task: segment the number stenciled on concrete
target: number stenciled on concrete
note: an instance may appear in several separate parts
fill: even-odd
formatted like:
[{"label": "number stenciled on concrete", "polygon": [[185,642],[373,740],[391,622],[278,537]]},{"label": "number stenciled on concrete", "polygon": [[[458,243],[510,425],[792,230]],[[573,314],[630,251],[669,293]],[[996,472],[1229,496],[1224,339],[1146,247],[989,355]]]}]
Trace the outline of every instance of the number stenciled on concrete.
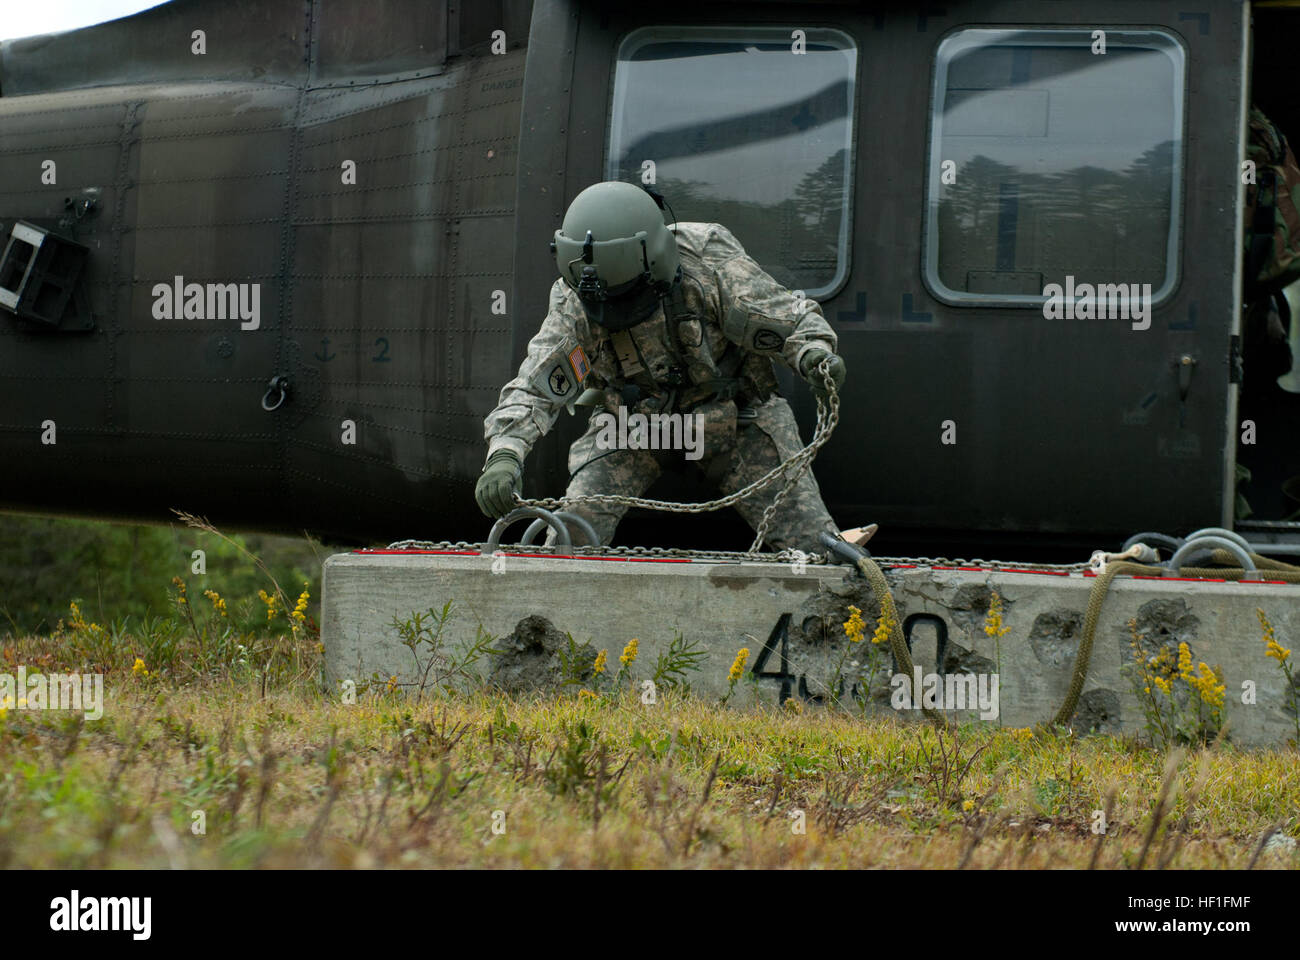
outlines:
[{"label": "number stenciled on concrete", "polygon": [[[780,702],[788,700],[796,689],[802,699],[811,703],[820,703],[824,701],[824,695],[812,693],[808,688],[807,674],[797,675],[791,672],[788,657],[788,635],[793,613],[787,612],[781,614],[771,631],[751,670],[752,674],[759,678],[781,681]],[[903,625],[904,638],[910,652],[912,648],[913,632],[917,624],[927,623],[934,626],[936,633],[936,671],[941,672],[948,645],[948,625],[942,617],[928,613],[915,613],[906,618]],[[770,659],[777,651],[779,643],[779,670],[766,670]],[[855,681],[849,692],[851,697],[857,697],[859,684]],[[834,695],[837,699],[843,696],[843,679]],[[894,672],[898,669],[895,663]]]}]

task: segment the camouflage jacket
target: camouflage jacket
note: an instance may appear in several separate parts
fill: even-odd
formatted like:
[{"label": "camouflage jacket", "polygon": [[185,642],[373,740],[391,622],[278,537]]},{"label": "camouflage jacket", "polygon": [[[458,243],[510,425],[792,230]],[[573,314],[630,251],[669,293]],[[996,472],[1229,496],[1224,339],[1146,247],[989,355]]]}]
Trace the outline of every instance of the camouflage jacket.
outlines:
[{"label": "camouflage jacket", "polygon": [[[685,307],[675,318],[666,317],[662,305],[649,319],[624,332],[612,334],[587,319],[576,293],[558,278],[551,290],[549,311],[538,333],[533,337],[517,376],[503,387],[497,406],[484,421],[489,456],[504,447],[523,460],[537,440],[552,427],[561,409],[572,405],[585,388],[603,392],[599,408],[613,409],[627,400],[626,385],[636,386],[630,406],[640,410],[689,409],[692,404],[715,395],[717,383],[734,379],[738,398],[757,403],[777,392],[773,360],[778,357],[797,371],[804,353],[815,346],[835,352],[838,338],[813,300],[800,301],[749,257],[731,232],[717,223],[679,223],[674,226],[684,275],[679,302]],[[675,351],[669,330],[677,328]]]}]

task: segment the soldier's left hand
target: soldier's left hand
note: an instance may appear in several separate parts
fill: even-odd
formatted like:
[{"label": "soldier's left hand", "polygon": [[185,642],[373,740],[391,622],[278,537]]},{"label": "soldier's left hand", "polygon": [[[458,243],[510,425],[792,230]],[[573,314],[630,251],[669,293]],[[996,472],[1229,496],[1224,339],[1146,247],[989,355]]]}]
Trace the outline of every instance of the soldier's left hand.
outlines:
[{"label": "soldier's left hand", "polygon": [[846,378],[846,367],[842,358],[828,350],[812,349],[805,354],[800,363],[800,374],[807,381],[817,397],[824,400],[828,397],[823,374],[819,369],[823,360],[830,358],[829,374],[838,395],[841,391]]}]

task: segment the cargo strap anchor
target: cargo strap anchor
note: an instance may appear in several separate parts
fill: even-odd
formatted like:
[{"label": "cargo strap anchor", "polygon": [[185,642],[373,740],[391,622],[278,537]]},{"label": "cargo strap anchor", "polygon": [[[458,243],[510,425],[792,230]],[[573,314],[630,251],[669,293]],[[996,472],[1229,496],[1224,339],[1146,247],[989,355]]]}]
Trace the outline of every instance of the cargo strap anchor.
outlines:
[{"label": "cargo strap anchor", "polygon": [[534,518],[556,530],[556,544],[563,546],[572,546],[568,529],[563,520],[557,517],[555,513],[539,507],[531,506],[523,506],[517,508],[495,522],[490,532],[481,554],[490,555],[499,547],[502,534],[509,526],[522,519]]},{"label": "cargo strap anchor", "polygon": [[[561,521],[570,528],[575,529],[586,539],[586,545],[595,546],[601,546],[599,538],[591,524],[583,517],[575,513],[567,511],[552,511],[552,516]],[[526,545],[532,545],[536,536],[547,525],[547,521],[538,517],[526,530],[524,536],[520,543]]]},{"label": "cargo strap anchor", "polygon": [[[1164,566],[1124,560],[1105,563],[1099,570],[1091,588],[1071,681],[1063,704],[1052,722],[1064,726],[1073,717],[1087,677],[1097,626],[1110,583],[1116,575],[1147,576],[1159,575],[1232,580],[1263,578],[1291,583],[1300,583],[1300,567],[1263,556],[1247,541],[1234,532],[1218,528],[1203,528],[1183,539],[1150,532],[1135,535],[1125,542],[1125,551],[1137,545],[1155,544],[1172,553],[1171,559]],[[1204,550],[1211,551],[1209,562],[1225,565],[1220,567],[1181,567],[1182,560]]]}]

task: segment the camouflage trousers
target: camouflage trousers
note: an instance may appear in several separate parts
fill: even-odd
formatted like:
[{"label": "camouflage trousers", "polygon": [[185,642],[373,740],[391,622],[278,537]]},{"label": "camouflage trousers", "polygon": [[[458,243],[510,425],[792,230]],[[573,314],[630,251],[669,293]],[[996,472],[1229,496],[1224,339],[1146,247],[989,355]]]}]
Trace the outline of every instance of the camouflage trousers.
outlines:
[{"label": "camouflage trousers", "polygon": [[[754,482],[803,447],[792,410],[786,400],[778,396],[750,409],[758,415],[751,421],[742,420],[721,450],[705,447],[698,464],[716,484],[720,494],[727,495]],[[662,473],[664,456],[683,457],[682,452],[619,448],[594,454],[588,435],[574,444],[570,454],[571,478],[564,497],[605,494],[640,497]],[[772,550],[797,549],[810,553],[825,551],[818,539],[820,531],[838,532],[825,506],[813,473],[808,469],[783,500],[771,520],[765,542]],[[589,520],[602,544],[608,545],[628,507],[610,503],[584,503],[565,507]],[[734,507],[751,527],[756,530],[768,505],[786,484],[780,476]]]}]

